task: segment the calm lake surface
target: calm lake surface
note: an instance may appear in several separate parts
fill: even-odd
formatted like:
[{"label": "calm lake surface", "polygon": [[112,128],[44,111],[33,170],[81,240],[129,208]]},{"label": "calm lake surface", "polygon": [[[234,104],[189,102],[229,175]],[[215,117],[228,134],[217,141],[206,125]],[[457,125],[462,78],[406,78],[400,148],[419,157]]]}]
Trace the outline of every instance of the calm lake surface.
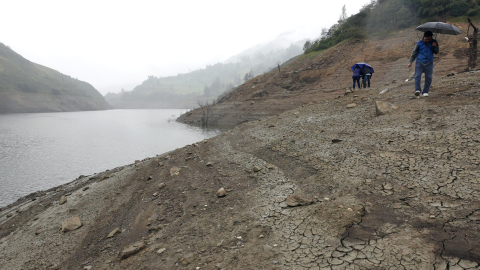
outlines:
[{"label": "calm lake surface", "polygon": [[187,110],[167,109],[155,110],[117,110],[78,112],[0,115],[0,207],[5,206],[30,193],[51,188],[74,180],[81,175],[89,175],[132,163],[136,160],[152,157],[219,134],[220,130],[208,130],[175,122],[176,118]]}]

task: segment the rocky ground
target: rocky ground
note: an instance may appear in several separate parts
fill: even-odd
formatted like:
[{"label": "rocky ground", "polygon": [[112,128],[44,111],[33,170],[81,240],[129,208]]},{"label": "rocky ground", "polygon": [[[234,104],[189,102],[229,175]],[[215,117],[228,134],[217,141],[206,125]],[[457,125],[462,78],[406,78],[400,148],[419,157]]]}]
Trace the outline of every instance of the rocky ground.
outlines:
[{"label": "rocky ground", "polygon": [[380,87],[364,89],[326,101],[302,105],[287,111],[244,123],[216,137],[128,165],[90,176],[82,176],[70,183],[53,189],[32,194],[3,209],[0,213],[0,269],[307,269],[480,269],[480,71],[450,74],[437,65],[434,84],[429,97],[413,97],[413,81],[386,82]]}]

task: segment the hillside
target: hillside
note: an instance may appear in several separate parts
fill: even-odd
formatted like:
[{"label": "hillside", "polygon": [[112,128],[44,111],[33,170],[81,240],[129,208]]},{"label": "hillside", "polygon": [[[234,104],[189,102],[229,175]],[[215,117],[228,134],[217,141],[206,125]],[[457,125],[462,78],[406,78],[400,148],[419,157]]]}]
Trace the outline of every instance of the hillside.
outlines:
[{"label": "hillside", "polygon": [[[222,103],[214,106],[217,123],[228,124],[249,120],[216,137],[133,163],[89,176],[81,176],[72,182],[47,191],[35,192],[0,210],[0,268],[12,270],[21,269],[358,269],[480,269],[480,107],[480,70],[458,73],[466,64],[462,37],[439,37],[441,54],[435,66],[434,85],[428,98],[414,98],[412,83],[404,81],[412,75],[406,66],[416,32],[408,30],[383,39],[372,38],[364,42],[345,42],[325,52],[304,56],[284,68],[282,73],[268,73],[242,85]],[[374,65],[373,87],[343,95],[350,82],[350,64],[364,60]],[[251,97],[258,91],[270,92],[266,97]],[[195,119],[193,110],[188,119]]]},{"label": "hillside", "polygon": [[[346,94],[347,89],[352,89],[351,71],[350,67],[357,62],[366,62],[373,66],[375,70],[372,79],[372,88],[358,91],[379,92],[388,88],[390,92],[405,89],[415,90],[413,80],[405,81],[413,76],[414,69],[408,69],[407,64],[416,41],[421,37],[421,33],[410,28],[402,31],[393,32],[387,37],[373,36],[364,40],[350,39],[327,50],[303,55],[295,59],[292,63],[282,66],[281,71],[275,70],[257,77],[237,87],[236,90],[225,96],[216,104],[210,108],[209,125],[232,126],[243,122],[257,120],[263,117],[280,113],[305,104],[320,104]],[[465,54],[468,44],[462,35],[457,36],[439,35],[440,52],[435,61],[434,78],[432,93],[442,86],[436,83],[441,77],[453,72],[459,72],[467,67],[467,58]],[[203,111],[199,108],[186,113],[177,120],[189,124],[202,125]],[[456,24],[466,34],[466,24]]]},{"label": "hillside", "polygon": [[111,107],[97,90],[87,83],[67,76],[47,67],[31,62],[15,52],[0,42],[0,113],[24,113],[78,111],[111,109]]},{"label": "hillside", "polygon": [[108,93],[104,98],[115,108],[123,109],[142,108],[193,108],[198,107],[199,102],[204,103],[208,101],[214,100],[221,94],[244,82],[246,74],[258,75],[277,67],[277,63],[282,63],[302,52],[302,44],[304,41],[293,40],[295,37],[294,33],[284,33],[275,39],[267,43],[258,45],[248,49],[232,57],[223,63],[217,63],[212,65],[208,65],[203,69],[194,70],[188,73],[165,77],[148,76],[148,78],[131,91],[123,91],[119,93]]}]

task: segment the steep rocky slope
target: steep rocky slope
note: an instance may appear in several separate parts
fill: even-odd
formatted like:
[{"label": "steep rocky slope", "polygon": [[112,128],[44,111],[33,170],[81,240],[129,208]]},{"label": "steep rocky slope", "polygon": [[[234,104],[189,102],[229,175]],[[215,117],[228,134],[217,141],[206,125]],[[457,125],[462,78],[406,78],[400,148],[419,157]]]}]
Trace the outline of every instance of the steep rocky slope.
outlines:
[{"label": "steep rocky slope", "polygon": [[[480,71],[475,71],[447,75],[435,74],[435,85],[429,98],[414,98],[410,82],[387,80],[388,86],[360,90],[344,96],[340,88],[336,99],[301,105],[291,110],[244,123],[216,137],[128,165],[89,176],[81,176],[71,183],[27,196],[0,211],[0,269],[433,269],[480,269]],[[71,222],[71,229],[63,222],[76,216],[82,225]],[[436,71],[447,73],[447,68],[437,64]],[[222,187],[227,195],[216,194]]]},{"label": "steep rocky slope", "polygon": [[[389,37],[371,37],[366,40],[349,40],[323,52],[300,56],[292,62],[282,67],[281,72],[275,71],[258,76],[242,85],[211,107],[208,117],[210,125],[235,125],[242,122],[256,120],[265,116],[274,115],[284,111],[292,109],[304,104],[321,103],[345,94],[346,90],[352,88],[351,71],[350,67],[357,62],[366,62],[372,65],[375,70],[372,80],[372,87],[380,91],[386,88],[407,87],[414,91],[414,86],[412,81],[405,84],[405,80],[412,77],[414,70],[406,68],[416,41],[421,38],[422,33],[412,29],[391,33]],[[438,35],[437,39],[440,45],[440,52],[435,61],[434,79],[452,72],[457,72],[467,67],[467,58],[465,54],[468,44],[463,36]],[[202,118],[203,114],[201,109],[195,109],[181,116],[178,121],[191,124],[202,124]],[[466,25],[456,24],[466,34]],[[434,86],[431,91],[436,91]]]},{"label": "steep rocky slope", "polygon": [[0,113],[23,113],[46,112],[80,111],[87,110],[99,110],[112,109],[99,92],[88,83],[74,79],[50,68],[31,62],[16,53],[4,44],[0,43]]}]

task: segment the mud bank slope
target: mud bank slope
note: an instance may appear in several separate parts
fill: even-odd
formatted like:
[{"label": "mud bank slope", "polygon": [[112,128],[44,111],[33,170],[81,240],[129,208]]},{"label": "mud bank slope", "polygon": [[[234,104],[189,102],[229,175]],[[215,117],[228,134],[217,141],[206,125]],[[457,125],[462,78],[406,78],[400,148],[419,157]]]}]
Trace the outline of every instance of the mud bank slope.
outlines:
[{"label": "mud bank slope", "polygon": [[[350,66],[358,62],[367,62],[375,68],[371,87],[379,91],[389,88],[403,87],[405,80],[412,77],[414,70],[406,68],[415,43],[421,36],[420,32],[412,29],[392,33],[390,37],[372,37],[365,40],[349,40],[322,52],[318,52],[302,55],[290,63],[283,64],[280,72],[276,69],[271,72],[260,75],[249,81],[237,87],[235,91],[228,94],[221,99],[218,104],[211,107],[208,114],[208,122],[212,125],[236,125],[243,122],[252,121],[293,109],[306,104],[319,104],[344,95],[347,89],[352,89],[352,83]],[[467,57],[465,52],[469,45],[463,36],[440,35],[437,37],[440,47],[440,52],[436,57],[435,64],[434,79],[452,72],[458,72],[467,66]],[[207,119],[201,109],[195,109],[181,116],[177,121],[197,125],[202,124],[202,118]],[[467,29],[464,24],[456,24],[465,34]],[[413,91],[413,84],[407,84]]]},{"label": "mud bank slope", "polygon": [[[321,104],[305,105],[293,110],[240,125],[222,135],[129,165],[87,177],[82,177],[69,184],[25,197],[0,212],[0,269],[13,269],[480,269],[480,105],[479,71],[437,77],[435,89],[428,98],[413,98],[410,87],[400,87],[382,94],[371,88]],[[386,108],[383,115],[377,115],[375,101],[387,101]],[[81,223],[68,228],[64,221],[77,216]],[[218,197],[217,191],[223,187],[227,196]],[[63,195],[67,202],[58,203]]]}]

